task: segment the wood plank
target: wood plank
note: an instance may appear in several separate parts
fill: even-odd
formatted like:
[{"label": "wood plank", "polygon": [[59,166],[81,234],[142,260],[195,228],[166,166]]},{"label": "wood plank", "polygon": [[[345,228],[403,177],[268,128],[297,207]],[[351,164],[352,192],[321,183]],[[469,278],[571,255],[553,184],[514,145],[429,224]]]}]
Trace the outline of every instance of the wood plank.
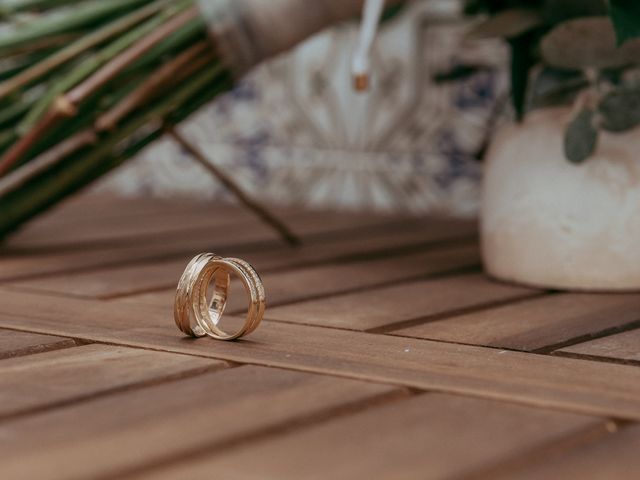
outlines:
[{"label": "wood plank", "polygon": [[172,468],[160,468],[134,478],[181,478],[198,479],[221,478],[303,479],[356,479],[389,478],[398,479],[461,478],[468,473],[565,437],[578,435],[596,429],[604,429],[600,419],[504,404],[498,402],[435,394],[422,396],[374,408],[303,430],[245,445],[223,455],[202,455],[198,461],[184,462]]},{"label": "wood plank", "polygon": [[27,355],[76,346],[74,339],[53,336],[36,334],[10,330],[0,330],[0,359],[3,359],[20,356]]},{"label": "wood plank", "polygon": [[587,337],[640,320],[640,294],[560,294],[528,300],[499,307],[426,323],[394,331],[393,334],[412,337],[531,351],[560,344],[581,337]]},{"label": "wood plank", "polygon": [[[412,278],[450,271],[457,268],[479,266],[479,251],[474,245],[435,250],[402,256],[341,264],[311,267],[293,271],[261,274],[271,306],[287,302],[394,282],[398,280]],[[179,261],[160,262],[55,276],[12,283],[13,286],[35,291],[104,299],[161,289],[174,289],[187,263],[184,258]],[[226,310],[232,312],[244,308],[245,296],[236,295],[231,297]],[[251,262],[251,254],[246,259]]]},{"label": "wood plank", "polygon": [[218,342],[206,338],[193,341],[184,338],[174,325],[171,313],[135,304],[123,305],[87,300],[44,296],[0,290],[0,327],[27,329],[39,333],[56,334],[233,361],[307,371],[440,391],[507,400],[534,405],[621,418],[640,420],[640,369],[632,366],[573,359],[383,335],[265,321],[259,329],[247,338],[238,342]]},{"label": "wood plank", "polygon": [[80,247],[98,244],[107,245],[117,242],[148,241],[159,235],[174,235],[187,231],[199,231],[205,228],[229,228],[242,223],[255,223],[246,213],[223,210],[217,215],[203,215],[199,211],[167,212],[161,216],[153,214],[104,218],[98,217],[89,218],[81,222],[75,222],[63,229],[57,222],[33,224],[9,237],[5,247],[20,250],[42,248]]},{"label": "wood plank", "polygon": [[4,387],[0,391],[0,417],[4,417],[28,412],[103,393],[178,375],[205,369],[224,366],[224,363],[201,358],[115,346],[89,345],[60,350],[25,357],[9,359],[0,362],[0,384]]},{"label": "wood plank", "polygon": [[[99,217],[90,218],[69,228],[60,228],[55,222],[31,225],[9,237],[3,247],[10,252],[35,251],[44,249],[77,248],[86,248],[109,245],[116,243],[126,244],[139,241],[151,242],[156,241],[158,236],[203,235],[210,233],[220,237],[234,228],[250,225],[259,232],[268,233],[267,238],[279,238],[272,228],[266,225],[244,210],[224,208],[211,208],[208,214],[199,210],[168,212],[162,215],[152,214],[139,217],[135,216],[113,217],[106,221]],[[391,228],[403,228],[418,221],[404,218],[393,218],[388,215],[362,214],[339,214],[333,211],[307,211],[287,209],[278,209],[276,214],[299,235],[321,234],[325,236],[333,232],[364,230],[389,226]],[[462,222],[442,220],[441,224],[450,223],[455,226]]]},{"label": "wood plank", "polygon": [[226,230],[222,239],[217,229],[203,232],[187,232],[183,235],[161,235],[151,241],[100,246],[94,248],[36,252],[38,255],[12,254],[6,253],[0,257],[0,281],[16,280],[37,276],[79,271],[102,267],[110,267],[122,265],[132,267],[144,262],[155,261],[185,263],[197,252],[210,251],[227,255],[242,255],[261,271],[307,265],[330,260],[352,260],[391,255],[397,252],[414,251],[438,245],[445,240],[449,242],[469,237],[472,226],[467,222],[439,222],[430,221],[419,224],[420,228],[398,229],[373,228],[306,237],[303,246],[294,249],[284,245],[276,239],[265,240],[264,231],[249,224]]},{"label": "wood plank", "polygon": [[475,308],[539,294],[539,291],[495,282],[480,274],[468,274],[439,279],[416,281],[354,293],[273,308],[267,311],[266,318],[287,322],[357,330],[369,330],[455,312],[473,307]]},{"label": "wood plank", "polygon": [[52,479],[93,478],[111,476],[122,478],[125,471],[184,457],[193,451],[216,452],[242,440],[263,436],[275,430],[322,419],[339,410],[358,407],[361,403],[397,398],[403,393],[395,388],[376,384],[283,370],[247,366],[211,373],[92,400],[71,406],[0,423],[0,460],[4,478],[43,478]]},{"label": "wood plank", "polygon": [[523,480],[546,480],[552,478],[602,480],[623,479],[631,479],[640,477],[640,458],[638,454],[638,445],[640,445],[640,426],[633,425],[624,428],[620,431],[594,441],[581,444],[572,449],[556,451],[532,458],[529,462],[504,472],[492,472],[484,478],[495,480],[517,478]]},{"label": "wood plank", "polygon": [[[24,227],[21,232],[40,231],[46,226],[65,226],[80,225],[90,222],[95,224],[97,220],[109,222],[127,217],[144,217],[155,216],[160,223],[164,215],[168,214],[172,215],[182,212],[200,212],[204,215],[210,214],[212,210],[221,206],[220,201],[192,199],[186,198],[158,198],[142,196],[121,196],[107,195],[82,194],[71,197],[35,218]],[[235,212],[240,216],[245,215],[250,216],[249,212],[234,204],[224,202],[222,206],[225,214]]]},{"label": "wood plank", "polygon": [[635,363],[640,362],[640,330],[636,329],[581,343],[560,349],[559,352],[563,353],[581,355],[595,358],[620,360]]}]

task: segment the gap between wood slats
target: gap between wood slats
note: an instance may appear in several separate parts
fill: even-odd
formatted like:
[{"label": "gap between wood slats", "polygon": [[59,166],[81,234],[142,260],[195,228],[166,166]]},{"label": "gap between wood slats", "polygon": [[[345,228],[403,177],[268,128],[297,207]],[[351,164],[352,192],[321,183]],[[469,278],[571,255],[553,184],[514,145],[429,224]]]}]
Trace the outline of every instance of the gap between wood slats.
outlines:
[{"label": "gap between wood slats", "polygon": [[640,361],[636,360],[631,360],[627,359],[604,356],[592,355],[580,353],[576,353],[567,351],[556,351],[551,353],[551,355],[557,357],[561,357],[579,360],[592,361],[600,363],[606,363],[631,366],[640,367]]},{"label": "gap between wood slats", "polygon": [[163,466],[134,478],[254,478],[277,479],[319,478],[346,479],[395,478],[455,478],[489,464],[494,464],[564,438],[582,435],[589,429],[603,428],[601,419],[534,409],[492,401],[437,394],[413,396],[397,404],[385,404],[339,419],[247,444],[221,455],[211,452],[191,461],[169,467]]},{"label": "gap between wood slats", "polygon": [[[602,340],[628,332],[637,331],[640,327],[640,319],[629,323],[623,324],[591,333],[575,337],[563,342],[539,349],[534,352],[539,353],[551,353],[560,350],[567,352],[575,351],[579,353],[581,347],[585,344]],[[640,347],[634,352],[638,357],[637,359],[629,358],[628,361],[634,362],[640,362]],[[612,355],[624,355],[631,352],[620,351],[616,353],[612,350]],[[624,360],[624,358],[617,358],[613,356],[612,359],[617,359]],[[622,346],[618,343],[617,347]]]},{"label": "gap between wood slats", "polygon": [[[0,281],[8,281],[51,276],[66,272],[82,272],[104,267],[131,266],[157,261],[169,261],[184,256],[185,265],[195,252],[211,250],[211,238],[217,238],[213,233],[196,237],[190,235],[180,236],[178,244],[170,238],[160,237],[160,243],[128,245],[121,248],[112,246],[93,251],[75,250],[44,255],[14,257],[5,257],[0,260],[0,264],[5,273],[0,272]],[[339,261],[348,260],[351,256],[355,260],[367,255],[367,242],[375,244],[382,239],[381,247],[374,249],[374,255],[385,255],[385,249],[393,254],[393,248],[389,248],[389,229],[378,228],[363,232],[366,236],[355,242],[351,231],[341,236],[335,236],[330,241],[321,234],[305,237],[305,245],[300,249],[292,249],[272,240],[259,242],[248,240],[245,234],[237,238],[242,242],[224,246],[218,245],[217,253],[239,255],[253,252],[257,257],[254,261],[258,260],[256,267],[262,271],[266,268],[277,268],[290,263],[302,265],[324,262],[325,258],[314,258],[316,251],[326,250],[326,242],[334,244],[338,254],[329,253],[328,257]],[[449,244],[453,245],[469,243],[470,237],[445,231],[436,235],[404,228],[390,237],[394,241],[407,242],[403,238],[409,238],[409,251],[414,248],[435,248]],[[310,257],[310,261],[303,258],[299,261],[291,261],[290,257]],[[347,245],[346,251],[340,251],[342,243]],[[422,241],[415,242],[415,236],[422,237]],[[306,251],[311,251],[311,255],[299,255]],[[401,253],[405,246],[399,245],[398,249]]]},{"label": "gap between wood slats", "polygon": [[634,294],[608,294],[562,293],[509,304],[487,310],[479,310],[468,313],[421,323],[392,331],[393,335],[503,348],[544,353],[575,343],[632,328],[639,319],[640,295]]},{"label": "gap between wood slats", "polygon": [[[421,337],[414,337],[410,335],[406,335],[396,332],[398,330],[437,321],[444,320],[458,316],[476,312],[490,311],[490,310],[504,306],[533,300],[548,297],[551,293],[549,292],[534,292],[530,293],[525,293],[520,296],[518,296],[463,308],[455,309],[438,314],[390,323],[380,327],[374,327],[365,331],[369,333],[376,333],[411,338],[423,338]],[[452,341],[451,343],[466,344],[463,342],[458,342]],[[494,347],[498,349],[503,347]],[[437,341],[438,339],[432,339]]]},{"label": "gap between wood slats", "polygon": [[[18,236],[9,237],[2,250],[6,254],[32,254],[58,252],[81,249],[87,250],[118,246],[124,248],[129,245],[142,242],[151,244],[166,241],[170,239],[174,241],[184,236],[211,238],[230,235],[237,230],[247,231],[247,236],[255,242],[281,244],[278,235],[271,229],[255,219],[233,220],[227,224],[216,222],[216,217],[211,221],[205,221],[207,217],[199,220],[201,214],[196,214],[192,221],[193,225],[181,225],[155,218],[145,228],[151,231],[137,230],[138,226],[134,223],[130,232],[125,231],[126,235],[118,235],[118,224],[106,230],[105,234],[97,236],[94,229],[88,230],[86,240],[70,231],[64,242],[39,234],[34,241]],[[290,214],[283,215],[283,220],[303,239],[326,239],[336,236],[350,235],[381,230],[406,230],[417,224],[418,220],[371,215],[346,215],[335,212],[317,211],[296,211]],[[441,226],[448,222],[455,226],[469,225],[462,221],[439,220]]]},{"label": "gap between wood slats", "polygon": [[[35,478],[42,472],[49,472],[48,478],[83,478],[122,477],[124,472],[144,469],[148,466],[169,463],[201,452],[222,451],[241,443],[322,422],[328,419],[407,397],[406,390],[377,384],[263,367],[244,366],[233,370],[228,369],[94,400],[31,417],[13,420],[0,425],[6,431],[15,431],[12,441],[0,436],[0,456],[5,471]],[[60,431],[66,434],[60,439]]]},{"label": "gap between wood slats", "polygon": [[[486,467],[459,478],[458,480],[489,480],[523,478],[517,474],[524,467],[531,464],[545,464],[551,457],[560,455],[565,452],[569,452],[584,445],[606,440],[611,435],[615,435],[619,428],[615,421],[610,420],[600,424],[587,426],[580,431],[570,434],[544,445],[527,451],[501,462]],[[567,478],[579,478],[577,477],[563,477]]]},{"label": "gap between wood slats", "polygon": [[78,342],[70,338],[30,333],[8,329],[0,329],[0,360],[30,355],[74,347],[84,343]]},{"label": "gap between wood slats", "polygon": [[[96,324],[86,325],[92,317],[88,301],[83,312],[60,312],[38,319],[11,316],[1,320],[2,325],[23,328],[27,322],[30,330],[53,334],[60,333],[101,341],[258,365],[264,365],[437,391],[504,400],[523,404],[631,419],[640,419],[640,371],[633,367],[466,346],[322,328],[267,322],[246,340],[233,343],[201,339],[188,342],[179,334],[169,317],[159,325],[153,313],[137,317],[130,311],[120,320],[112,315],[104,317]],[[132,318],[138,318],[138,329],[122,328],[121,323],[130,326]]]},{"label": "gap between wood slats", "polygon": [[[269,307],[273,307],[307,300],[324,298],[339,294],[351,293],[423,279],[438,278],[479,271],[479,254],[475,246],[428,249],[423,252],[342,264],[327,263],[317,266],[275,272],[259,270],[268,296]],[[6,288],[12,289],[79,298],[117,299],[169,289],[174,290],[186,262],[173,262],[166,265],[143,265],[120,269],[100,270],[79,274],[71,274],[11,283]],[[226,308],[229,313],[244,311],[245,297],[241,296],[231,296]],[[245,259],[255,265],[250,256]]]},{"label": "gap between wood slats", "polygon": [[606,336],[570,346],[565,347],[554,353],[566,355],[579,355],[592,358],[602,359],[601,361],[623,362],[636,365],[640,363],[640,328],[630,328],[625,331]]},{"label": "gap between wood slats", "polygon": [[[0,362],[0,381],[4,382],[5,388],[0,406],[0,420],[23,417],[61,407],[75,404],[95,398],[158,384],[170,380],[185,378],[228,367],[227,363],[218,360],[210,361],[185,355],[176,356],[169,353],[151,352],[123,346],[112,347],[94,344],[63,350],[58,350],[22,358],[8,359]],[[88,375],[91,381],[87,383],[82,376],[74,379],[74,375]],[[59,386],[55,375],[60,375]]]},{"label": "gap between wood slats", "polygon": [[640,460],[637,447],[640,442],[640,426],[636,424],[619,425],[618,431],[609,435],[594,438],[569,448],[548,452],[547,455],[530,458],[511,469],[504,469],[492,475],[483,478],[494,480],[505,480],[515,478],[523,480],[546,480],[552,478],[604,480],[621,479],[627,478],[632,479],[637,478],[640,471]]},{"label": "gap between wood slats", "polygon": [[[228,438],[222,441],[204,444],[187,452],[183,452],[160,460],[155,459],[151,462],[132,469],[124,470],[112,475],[96,476],[95,480],[116,480],[144,475],[213,455],[223,455],[239,447],[266,440],[320,425],[328,421],[338,421],[351,415],[373,409],[382,405],[397,404],[411,394],[405,389],[399,388],[390,392],[377,395],[368,399],[345,404],[323,411],[267,428],[258,430],[236,437]],[[420,391],[421,395],[426,394]]]}]

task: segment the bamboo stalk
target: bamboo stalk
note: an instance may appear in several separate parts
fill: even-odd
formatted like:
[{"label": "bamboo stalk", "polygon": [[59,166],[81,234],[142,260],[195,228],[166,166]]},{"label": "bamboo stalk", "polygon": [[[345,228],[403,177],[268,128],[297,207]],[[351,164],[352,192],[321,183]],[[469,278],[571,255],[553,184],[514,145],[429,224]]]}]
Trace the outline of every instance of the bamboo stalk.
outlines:
[{"label": "bamboo stalk", "polygon": [[19,133],[29,131],[56,99],[60,95],[70,90],[136,42],[143,38],[163,23],[171,14],[167,13],[153,18],[133,30],[118,38],[102,50],[95,53],[85,59],[59,79],[54,81],[47,92],[27,115],[18,128]]},{"label": "bamboo stalk", "polygon": [[60,7],[75,3],[78,0],[4,0],[2,5],[0,7],[0,18],[12,15],[16,13],[32,10],[42,11]]},{"label": "bamboo stalk", "polygon": [[62,101],[60,101],[44,116],[40,122],[23,137],[10,148],[0,161],[0,177],[6,174],[20,158],[26,155],[39,138],[53,126],[66,116],[72,116],[74,112],[73,106]]},{"label": "bamboo stalk", "polygon": [[[229,86],[225,82],[221,82],[216,72],[204,70],[182,85],[157,104],[129,120],[114,133],[102,139],[87,153],[78,157],[67,158],[61,163],[31,178],[22,188],[0,197],[0,210],[3,214],[0,218],[0,237],[5,235],[30,218],[65,196],[85,186],[93,180],[130,157],[148,143],[162,134],[162,126],[168,122],[179,122],[201,105]],[[123,141],[135,135],[138,130],[151,124],[157,125],[140,139],[119,148]],[[183,106],[180,113],[176,116],[177,106]],[[184,105],[191,105],[190,109],[185,109]]]},{"label": "bamboo stalk", "polygon": [[250,210],[265,223],[278,232],[281,238],[287,243],[292,246],[297,246],[301,244],[299,237],[293,233],[291,229],[267,209],[254,200],[229,176],[225,172],[209,161],[205,154],[197,147],[189,141],[173,127],[167,127],[166,131],[200,164],[229,190],[243,206]]},{"label": "bamboo stalk", "polygon": [[116,21],[107,25],[93,33],[81,38],[67,47],[46,58],[8,80],[0,84],[0,100],[14,91],[31,83],[97,45],[126,31],[157,13],[167,4],[169,0],[164,0],[153,3],[139,10],[135,11]]},{"label": "bamboo stalk", "polygon": [[95,143],[98,139],[96,133],[91,129],[87,129],[76,134],[55,146],[30,162],[22,168],[0,179],[0,197],[8,194],[9,192],[14,191],[28,183],[30,179],[59,163],[69,156],[82,148]]},{"label": "bamboo stalk", "polygon": [[[17,130],[28,132],[10,148],[0,160],[0,176],[6,174],[20,159],[25,157],[36,143],[52,128],[56,126],[63,118],[75,115],[76,108],[82,101],[115,76],[126,66],[132,63],[156,44],[188,22],[197,14],[197,10],[193,7],[161,24],[165,16],[152,20],[126,36],[117,40],[104,51],[97,54],[89,61],[84,62],[50,90],[46,97],[37,104]],[[69,85],[75,84],[78,78],[84,77],[86,73],[94,70],[101,65],[95,73],[77,85],[69,92],[55,99],[52,105],[35,125],[31,125],[32,117],[39,114],[39,110],[50,101],[48,97],[57,95]],[[189,4],[184,2],[180,7]],[[174,13],[173,8],[168,15]]]},{"label": "bamboo stalk", "polygon": [[[164,65],[135,89],[121,101],[114,105],[115,106],[96,119],[95,126],[98,131],[111,130],[125,117],[136,108],[152,97],[160,87],[164,86],[168,83],[173,83],[203,66],[213,58],[203,55],[210,47],[204,41],[196,44],[171,61]],[[199,54],[203,56],[198,59]]]},{"label": "bamboo stalk", "polygon": [[151,0],[97,0],[90,2],[83,2],[75,8],[64,14],[57,13],[47,16],[0,36],[0,53],[4,54],[35,40],[54,35],[70,32],[88,24],[103,20],[119,12],[137,7]]},{"label": "bamboo stalk", "polygon": [[100,88],[114,77],[126,67],[132,63],[160,41],[177,30],[191,20],[197,17],[198,11],[195,6],[190,8],[186,11],[172,18],[167,22],[153,31],[148,36],[144,37],[122,53],[106,64],[93,75],[65,95],[72,104],[76,105]]}]

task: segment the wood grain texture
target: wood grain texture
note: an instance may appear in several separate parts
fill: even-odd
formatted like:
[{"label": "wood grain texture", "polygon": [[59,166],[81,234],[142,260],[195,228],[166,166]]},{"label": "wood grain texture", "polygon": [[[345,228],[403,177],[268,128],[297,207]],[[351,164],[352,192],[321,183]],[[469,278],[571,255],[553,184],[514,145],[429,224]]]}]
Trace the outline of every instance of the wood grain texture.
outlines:
[{"label": "wood grain texture", "polygon": [[10,330],[0,330],[0,359],[3,359],[20,356],[27,355],[76,346],[76,342],[72,339],[46,335],[35,334]]},{"label": "wood grain texture", "polygon": [[626,479],[640,478],[640,458],[638,454],[638,445],[640,445],[640,426],[634,425],[602,438],[579,445],[572,449],[553,452],[542,457],[536,457],[517,468],[509,469],[505,473],[493,472],[485,478],[495,480],[503,480],[515,478],[526,480],[544,480],[552,478],[599,480]]},{"label": "wood grain texture", "polygon": [[483,345],[529,351],[563,343],[570,340],[595,334],[640,320],[640,295],[630,294],[559,294],[524,301],[432,322],[394,331],[398,335],[470,344]]},{"label": "wood grain texture", "polygon": [[400,390],[387,386],[283,370],[247,366],[202,375],[95,399],[75,405],[5,422],[0,424],[0,460],[4,477],[14,479],[45,478],[50,479],[101,478],[105,476],[123,478],[124,472],[183,458],[193,452],[201,452],[206,455],[221,452],[244,439],[261,438],[273,431],[323,419],[345,408],[353,409],[364,403],[404,395]]},{"label": "wood grain texture", "polygon": [[[211,251],[226,255],[242,255],[261,270],[308,264],[325,260],[389,254],[397,250],[428,246],[439,242],[470,238],[473,234],[473,225],[465,221],[437,220],[390,220],[387,216],[348,217],[340,221],[330,220],[335,214],[319,212],[314,214],[295,214],[287,221],[305,241],[302,247],[294,249],[283,244],[270,230],[254,221],[242,222],[222,228],[205,226],[187,230],[172,231],[150,236],[141,231],[121,241],[99,241],[81,248],[47,244],[32,246],[15,241],[10,245],[0,246],[0,281],[16,280],[60,273],[83,271],[103,267],[122,266],[128,268],[152,261],[186,262],[198,252]],[[64,228],[66,235],[73,235],[74,228]],[[119,228],[117,223],[110,226],[117,236]],[[154,222],[163,223],[162,216],[156,215]],[[36,236],[34,242],[42,241],[42,237]]]},{"label": "wood grain texture", "polygon": [[[33,229],[37,230],[45,225],[69,226],[86,222],[94,222],[96,218],[110,221],[126,217],[156,216],[160,222],[162,217],[165,213],[187,212],[196,212],[206,213],[211,211],[213,205],[211,201],[182,198],[156,198],[139,196],[131,197],[126,196],[120,197],[109,194],[84,193],[80,195],[69,197],[27,224],[21,231],[27,232]],[[225,214],[233,214],[237,211],[239,216],[247,213],[230,204],[224,204]],[[115,227],[119,227],[116,222]]]},{"label": "wood grain texture", "polygon": [[60,350],[23,357],[4,360],[0,363],[0,417],[5,417],[75,400],[156,380],[207,368],[222,367],[225,363],[200,358],[114,346],[89,345],[68,349]]},{"label": "wood grain texture", "polygon": [[[474,245],[432,250],[407,255],[334,265],[326,265],[262,274],[262,279],[269,296],[270,306],[312,297],[339,293],[353,289],[391,283],[404,279],[441,273],[464,267],[479,266],[479,253]],[[21,282],[13,282],[14,286],[30,290],[91,298],[110,298],[161,289],[174,289],[187,263],[186,258],[178,261],[160,262],[55,276]],[[244,294],[230,297],[226,311],[233,312],[245,307]],[[245,255],[247,261],[252,262],[252,255]]]},{"label": "wood grain texture", "polygon": [[427,319],[434,316],[509,300],[514,300],[539,293],[533,290],[494,282],[479,274],[468,274],[439,279],[409,282],[346,295],[337,295],[326,299],[314,300],[293,305],[269,309],[266,314],[266,318],[288,322],[357,330],[367,330],[419,319]]},{"label": "wood grain texture", "polygon": [[[42,333],[66,335],[132,346],[156,349],[246,363],[315,372],[419,388],[508,400],[527,404],[630,419],[640,419],[640,369],[630,366],[564,358],[391,336],[267,321],[247,339],[237,342],[217,342],[207,338],[194,340],[184,338],[176,328],[170,313],[137,305],[122,306],[97,301],[49,297],[44,299],[38,295],[12,292],[8,295],[0,289],[0,326],[25,328]],[[48,312],[35,307],[29,318],[19,316],[25,303],[36,304],[40,302],[49,306]]]},{"label": "wood grain texture", "polygon": [[466,474],[566,436],[580,435],[585,431],[602,427],[603,420],[505,404],[497,402],[433,394],[422,396],[371,409],[300,431],[242,446],[224,455],[203,455],[200,460],[138,477],[166,479],[175,478],[204,479],[216,478],[305,479],[353,479],[390,478],[397,479],[460,478]]},{"label": "wood grain texture", "polygon": [[586,342],[566,347],[559,350],[559,352],[582,355],[604,359],[612,359],[633,362],[640,362],[640,329],[635,329]]},{"label": "wood grain texture", "polygon": [[[639,469],[633,453],[640,421],[640,295],[557,294],[494,282],[477,272],[477,243],[474,223],[442,219],[277,210],[277,214],[305,241],[300,249],[285,247],[274,233],[244,211],[205,202],[77,198],[32,223],[0,249],[0,464],[3,478],[189,478],[467,478],[635,478]],[[262,274],[267,290],[267,318],[257,331],[237,343],[185,338],[174,325],[172,310],[175,282],[189,259],[201,250],[245,258]],[[232,293],[226,317],[244,304],[242,292]]]}]

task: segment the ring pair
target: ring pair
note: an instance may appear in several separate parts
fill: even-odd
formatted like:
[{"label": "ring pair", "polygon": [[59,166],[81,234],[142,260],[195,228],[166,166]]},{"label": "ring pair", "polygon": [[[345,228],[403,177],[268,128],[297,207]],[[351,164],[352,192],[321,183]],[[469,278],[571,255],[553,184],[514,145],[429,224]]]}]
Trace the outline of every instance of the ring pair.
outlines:
[{"label": "ring pair", "polygon": [[[264,286],[255,269],[246,261],[236,258],[224,258],[211,253],[203,253],[194,257],[187,266],[178,283],[174,306],[174,317],[176,324],[181,331],[190,336],[199,337],[207,335],[220,340],[232,340],[254,331],[260,323],[266,307]],[[240,329],[234,332],[227,332],[222,329],[220,324],[230,289],[231,275],[236,275],[241,281],[248,296],[249,306],[244,324]],[[207,294],[211,283],[213,289],[210,299]]]}]

